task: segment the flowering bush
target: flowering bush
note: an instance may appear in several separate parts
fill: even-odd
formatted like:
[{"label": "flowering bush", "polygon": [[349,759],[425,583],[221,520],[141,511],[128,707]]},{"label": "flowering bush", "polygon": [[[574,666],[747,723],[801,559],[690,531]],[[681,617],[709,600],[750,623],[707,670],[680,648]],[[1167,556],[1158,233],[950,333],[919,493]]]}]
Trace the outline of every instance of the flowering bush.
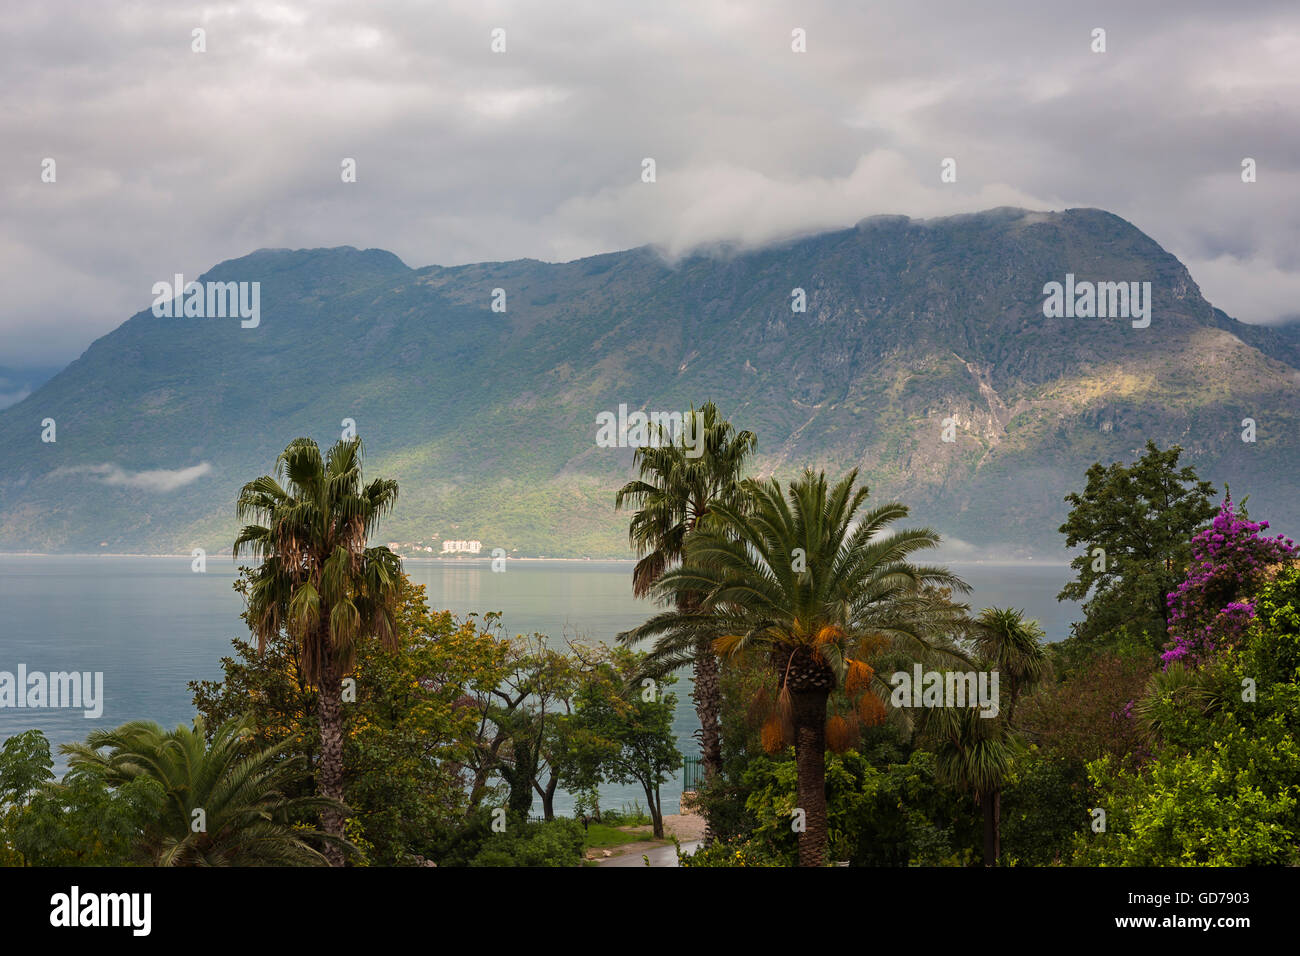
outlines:
[{"label": "flowering bush", "polygon": [[1166,666],[1177,660],[1195,667],[1219,646],[1236,644],[1256,612],[1251,597],[1269,567],[1289,560],[1295,552],[1294,541],[1281,535],[1272,538],[1262,537],[1260,533],[1269,527],[1268,521],[1254,522],[1236,514],[1230,497],[1226,497],[1211,525],[1197,534],[1191,544],[1192,563],[1184,580],[1167,598],[1170,640],[1162,656]]}]

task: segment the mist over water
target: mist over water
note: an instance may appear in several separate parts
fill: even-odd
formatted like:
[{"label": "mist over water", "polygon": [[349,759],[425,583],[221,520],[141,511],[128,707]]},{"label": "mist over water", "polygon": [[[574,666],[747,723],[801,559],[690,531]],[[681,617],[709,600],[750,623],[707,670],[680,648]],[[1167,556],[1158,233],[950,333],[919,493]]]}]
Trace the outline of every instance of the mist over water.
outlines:
[{"label": "mist over water", "polygon": [[[220,658],[232,655],[231,640],[248,636],[241,619],[242,597],[233,590],[237,566],[228,558],[208,557],[206,574],[193,573],[189,557],[108,557],[0,555],[0,670],[14,672],[21,663],[30,671],[102,671],[105,701],[101,718],[86,719],[80,710],[0,708],[0,740],[36,726],[51,740],[57,774],[67,767],[56,745],[82,739],[93,729],[114,727],[133,719],[149,719],[171,728],[194,717],[187,681],[221,678]],[[546,634],[555,647],[568,640],[586,643],[605,641],[645,620],[656,608],[651,602],[632,597],[630,561],[511,561],[505,573],[492,573],[489,560],[406,559],[403,564],[412,581],[425,586],[430,607],[460,615],[500,610],[506,634]],[[972,586],[965,600],[975,612],[990,605],[1012,606],[1039,620],[1051,642],[1063,639],[1078,614],[1074,602],[1056,602],[1055,596],[1072,575],[1068,566],[1036,563],[951,562],[947,565]],[[673,688],[678,700],[674,725],[683,753],[697,753],[690,675],[684,673]],[[613,808],[645,798],[636,787],[604,787],[601,806]],[[674,813],[680,788],[676,780],[662,787],[665,811]],[[556,800],[557,813],[570,813],[573,800],[561,793]]]}]

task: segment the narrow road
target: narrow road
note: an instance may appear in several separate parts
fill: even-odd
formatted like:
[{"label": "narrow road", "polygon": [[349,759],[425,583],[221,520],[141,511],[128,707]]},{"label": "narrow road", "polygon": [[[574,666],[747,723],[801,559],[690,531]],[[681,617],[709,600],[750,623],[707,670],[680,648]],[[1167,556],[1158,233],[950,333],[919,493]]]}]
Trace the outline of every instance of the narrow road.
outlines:
[{"label": "narrow road", "polygon": [[[676,846],[670,845],[652,847],[639,852],[634,850],[596,862],[599,867],[644,867],[646,863],[643,857],[648,857],[650,867],[678,867]],[[701,841],[682,842],[682,849],[686,852],[693,852],[701,846]]]}]

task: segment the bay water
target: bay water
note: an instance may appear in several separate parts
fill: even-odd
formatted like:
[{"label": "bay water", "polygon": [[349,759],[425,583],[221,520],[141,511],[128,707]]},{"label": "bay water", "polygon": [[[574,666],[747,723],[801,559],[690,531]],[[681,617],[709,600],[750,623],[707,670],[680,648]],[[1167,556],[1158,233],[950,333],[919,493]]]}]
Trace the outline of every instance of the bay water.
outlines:
[{"label": "bay water", "polygon": [[[237,566],[228,558],[209,556],[205,573],[193,572],[190,557],[0,555],[0,671],[16,673],[20,664],[30,672],[76,671],[103,672],[103,713],[88,719],[81,710],[0,707],[0,741],[30,728],[40,728],[50,740],[58,774],[67,766],[56,745],[83,739],[93,729],[114,727],[133,719],[149,719],[169,728],[194,719],[188,681],[221,678],[220,658],[233,655],[231,639],[248,636],[240,617],[244,600],[233,588]],[[507,634],[545,634],[556,648],[565,642],[612,642],[615,635],[640,623],[656,610],[651,602],[632,597],[630,561],[511,561],[505,573],[493,573],[487,560],[406,559],[403,565],[414,582],[425,586],[430,607],[461,615],[499,611]],[[956,562],[947,565],[973,587],[964,599],[975,610],[992,605],[1020,608],[1044,627],[1049,641],[1062,640],[1079,611],[1074,603],[1054,600],[1072,573],[1066,564]],[[683,674],[672,689],[677,696],[674,730],[683,754],[699,753],[689,674]],[[606,786],[601,792],[602,808],[617,808],[646,800],[637,786]],[[681,789],[678,776],[661,789],[665,812],[675,812]],[[556,800],[557,813],[571,813],[573,798],[561,793]]]}]

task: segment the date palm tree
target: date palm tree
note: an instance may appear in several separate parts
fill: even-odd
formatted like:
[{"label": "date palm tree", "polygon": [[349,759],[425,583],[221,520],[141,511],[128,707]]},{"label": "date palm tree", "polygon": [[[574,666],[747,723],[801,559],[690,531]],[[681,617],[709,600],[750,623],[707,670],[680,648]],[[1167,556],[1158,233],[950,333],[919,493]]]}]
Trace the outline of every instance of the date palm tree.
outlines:
[{"label": "date palm tree", "polygon": [[831,488],[824,474],[807,471],[784,491],[778,480],[744,482],[750,504],[746,512],[722,503],[713,508],[714,519],[697,528],[686,545],[683,564],[663,575],[653,590],[663,601],[687,594],[700,596],[695,605],[663,612],[638,629],[640,638],[661,635],[680,641],[702,634],[713,636],[714,650],[723,655],[758,654],[769,664],[777,680],[777,708],[765,730],[795,747],[799,809],[803,811],[804,828],[797,839],[801,866],[825,865],[828,838],[825,793],[825,756],[828,729],[840,738],[844,726],[828,719],[828,702],[833,691],[878,706],[870,689],[874,673],[866,661],[885,642],[907,642],[928,650],[931,620],[922,597],[937,588],[969,590],[961,580],[943,568],[914,565],[909,559],[915,552],[938,546],[939,536],[926,528],[885,533],[891,524],[909,514],[906,506],[893,502],[862,511],[868,493],[853,470]]},{"label": "date palm tree", "polygon": [[[629,505],[637,507],[629,526],[629,536],[639,559],[633,571],[633,590],[636,597],[645,597],[666,571],[680,563],[687,540],[719,506],[742,509],[741,474],[756,445],[756,436],[750,431],[736,432],[711,401],[688,413],[689,420],[677,442],[664,427],[657,428],[656,443],[638,448],[633,458],[640,476],[616,492],[616,509]],[[701,728],[701,756],[706,781],[712,780],[722,765],[720,725],[721,695],[718,660],[707,637],[696,634],[685,640],[664,639],[655,645],[640,670],[644,676],[660,678],[685,665],[693,666],[693,695]],[[672,595],[678,609],[688,611],[698,604],[699,594],[682,590]],[[630,632],[619,639],[635,644]]]},{"label": "date palm tree", "polygon": [[[276,461],[275,476],[265,475],[243,486],[236,505],[239,519],[259,522],[244,527],[234,544],[234,556],[249,552],[262,562],[253,572],[248,594],[248,620],[261,648],[283,630],[296,645],[305,674],[316,687],[321,751],[315,771],[317,793],[330,803],[321,811],[322,828],[336,838],[342,839],[345,814],[339,808],[344,798],[342,679],[354,664],[357,641],[373,636],[392,649],[397,643],[395,616],[401,593],[400,559],[386,547],[366,547],[381,518],[394,508],[398,492],[396,481],[380,479],[363,484],[361,439],[337,441],[324,459],[315,441],[300,437],[289,444]],[[325,848],[332,865],[343,865],[343,855],[335,846]]]},{"label": "date palm tree", "polygon": [[327,858],[311,843],[322,843],[340,850],[347,846],[323,833],[293,824],[330,803],[316,796],[287,796],[308,772],[301,758],[287,758],[285,744],[260,749],[247,744],[247,720],[236,718],[218,727],[208,743],[202,716],[191,726],[168,732],[153,722],[135,721],[111,730],[92,731],[86,742],[61,746],[73,774],[96,774],[116,788],[143,777],[156,785],[161,795],[157,818],[145,828],[140,845],[143,856],[157,866],[327,865]]}]

